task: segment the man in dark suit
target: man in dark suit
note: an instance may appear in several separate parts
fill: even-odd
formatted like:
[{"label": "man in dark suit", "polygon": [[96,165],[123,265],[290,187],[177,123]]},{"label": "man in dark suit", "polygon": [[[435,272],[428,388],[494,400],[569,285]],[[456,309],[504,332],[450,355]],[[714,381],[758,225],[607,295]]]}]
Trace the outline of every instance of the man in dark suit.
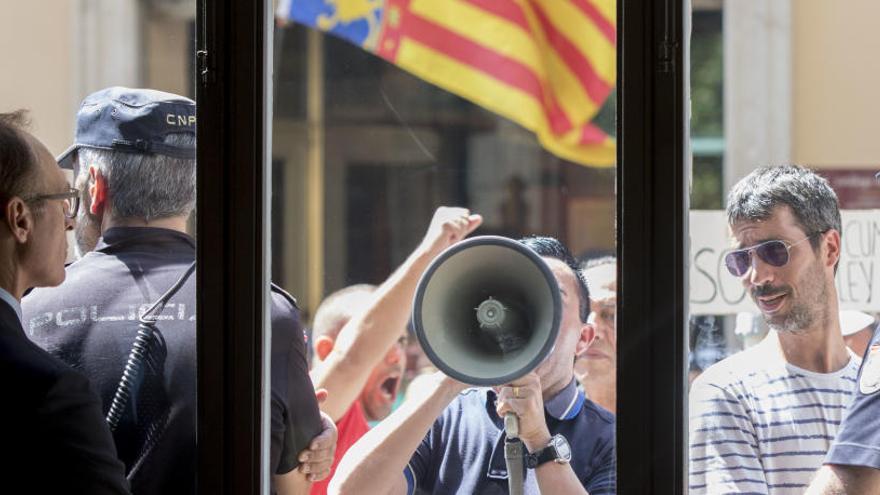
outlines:
[{"label": "man in dark suit", "polygon": [[101,414],[100,403],[86,379],[27,339],[22,327],[20,301],[26,290],[34,287],[59,285],[65,278],[64,264],[67,252],[66,231],[71,230],[78,205],[78,192],[70,188],[63,173],[45,146],[23,129],[23,111],[10,114],[0,114],[0,204],[2,211],[0,230],[0,388],[4,393],[4,403],[0,410],[0,464],[3,474],[2,484],[29,493],[72,493],[93,494],[128,493],[128,485],[108,428]]}]

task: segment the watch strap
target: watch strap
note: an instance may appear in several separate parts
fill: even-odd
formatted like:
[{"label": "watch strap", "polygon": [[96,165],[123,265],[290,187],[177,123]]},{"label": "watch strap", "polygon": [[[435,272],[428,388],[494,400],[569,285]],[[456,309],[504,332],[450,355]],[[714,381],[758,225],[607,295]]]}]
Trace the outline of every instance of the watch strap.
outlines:
[{"label": "watch strap", "polygon": [[555,445],[551,443],[536,454],[536,467],[548,462],[557,460],[559,456]]},{"label": "watch strap", "polygon": [[526,463],[527,467],[533,469],[547,462],[556,460],[559,456],[555,445],[551,441],[548,445],[534,453],[528,453],[526,457]]}]

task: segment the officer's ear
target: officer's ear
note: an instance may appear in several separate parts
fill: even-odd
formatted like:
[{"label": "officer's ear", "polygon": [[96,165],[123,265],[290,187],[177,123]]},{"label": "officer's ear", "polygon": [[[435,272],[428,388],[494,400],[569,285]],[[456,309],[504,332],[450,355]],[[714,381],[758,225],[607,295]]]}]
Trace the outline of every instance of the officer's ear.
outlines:
[{"label": "officer's ear", "polygon": [[326,335],[322,335],[316,339],[314,344],[315,350],[315,354],[320,361],[324,361],[333,349],[335,345],[334,339]]},{"label": "officer's ear", "polygon": [[107,180],[102,174],[94,165],[90,165],[88,172],[89,177],[88,186],[88,191],[90,198],[90,213],[93,215],[99,215],[105,210],[108,190]]},{"label": "officer's ear", "polygon": [[18,196],[14,196],[8,201],[4,210],[4,222],[15,239],[18,244],[25,244],[34,228],[34,216],[33,212],[27,203]]}]

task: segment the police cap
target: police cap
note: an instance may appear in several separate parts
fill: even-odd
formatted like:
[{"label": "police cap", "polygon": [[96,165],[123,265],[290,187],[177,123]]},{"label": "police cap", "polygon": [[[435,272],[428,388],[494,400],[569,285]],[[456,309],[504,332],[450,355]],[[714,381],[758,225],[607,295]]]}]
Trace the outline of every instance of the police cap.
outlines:
[{"label": "police cap", "polygon": [[196,103],[187,97],[150,89],[134,89],[122,87],[111,87],[93,93],[85,98],[77,114],[77,119],[74,144],[56,159],[62,168],[72,169],[76,150],[83,147],[150,154],[156,153],[177,158],[195,159],[195,144],[179,145],[165,143],[165,136],[174,133],[191,133],[196,134]]}]

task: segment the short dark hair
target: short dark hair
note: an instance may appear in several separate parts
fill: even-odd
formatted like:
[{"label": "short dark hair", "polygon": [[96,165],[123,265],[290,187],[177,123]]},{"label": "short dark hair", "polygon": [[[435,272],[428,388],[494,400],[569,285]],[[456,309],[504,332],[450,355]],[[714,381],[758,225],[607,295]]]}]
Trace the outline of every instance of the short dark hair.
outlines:
[{"label": "short dark hair", "polygon": [[29,185],[37,171],[36,162],[36,155],[26,137],[25,130],[29,124],[26,110],[18,110],[10,113],[0,113],[0,200],[4,205],[14,196],[22,196],[29,192]]},{"label": "short dark hair", "polygon": [[567,265],[571,270],[577,282],[579,290],[579,315],[581,322],[586,323],[590,313],[590,296],[588,286],[586,281],[578,266],[578,262],[566,247],[558,240],[552,237],[538,236],[521,238],[519,242],[530,248],[540,256],[558,259]]},{"label": "short dark hair", "polygon": [[819,240],[816,235],[835,228],[842,236],[838,198],[826,180],[808,168],[795,165],[784,165],[780,166],[758,168],[737,183],[730,191],[727,200],[727,212],[728,222],[731,226],[742,221],[756,221],[769,219],[776,207],[788,206],[804,233],[811,236],[810,242],[815,252],[819,245]]}]

